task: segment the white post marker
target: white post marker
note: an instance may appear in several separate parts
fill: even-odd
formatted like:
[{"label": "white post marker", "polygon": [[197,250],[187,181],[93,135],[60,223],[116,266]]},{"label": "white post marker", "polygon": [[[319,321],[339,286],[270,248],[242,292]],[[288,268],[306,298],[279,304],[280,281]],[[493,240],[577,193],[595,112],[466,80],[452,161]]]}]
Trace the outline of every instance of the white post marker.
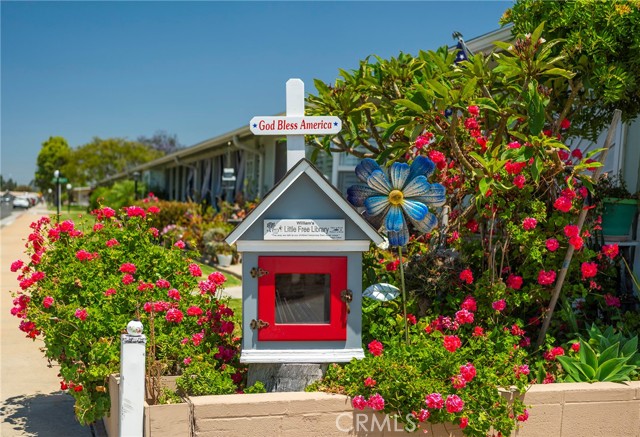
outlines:
[{"label": "white post marker", "polygon": [[286,116],[257,116],[252,118],[250,122],[250,131],[256,135],[286,135],[287,140],[287,170],[291,169],[295,164],[305,157],[305,148],[304,135],[322,135],[339,133],[342,127],[342,122],[337,116],[304,116],[304,84],[302,80],[294,78],[288,80],[286,84]]},{"label": "white post marker", "polygon": [[130,321],[127,326],[127,334],[121,335],[121,357],[119,393],[119,437],[139,437],[143,435],[143,423],[145,388],[145,351],[146,337],[143,333],[143,324],[139,321]]}]

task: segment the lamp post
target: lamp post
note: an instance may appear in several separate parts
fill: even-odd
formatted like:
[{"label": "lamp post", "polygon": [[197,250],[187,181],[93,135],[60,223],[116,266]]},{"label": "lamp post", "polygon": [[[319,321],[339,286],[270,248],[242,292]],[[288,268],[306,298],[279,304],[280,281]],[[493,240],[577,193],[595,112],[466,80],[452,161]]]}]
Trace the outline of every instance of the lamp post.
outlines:
[{"label": "lamp post", "polygon": [[134,183],[134,200],[138,200],[138,182],[140,178],[140,172],[136,171],[133,173]]},{"label": "lamp post", "polygon": [[70,214],[71,195],[72,185],[73,184],[68,183],[67,182],[66,186],[68,198],[68,213]]},{"label": "lamp post", "polygon": [[49,187],[47,191],[48,193],[48,201],[52,203],[53,201],[53,190],[50,188]]},{"label": "lamp post", "polygon": [[56,185],[56,201],[57,217],[57,221],[59,224],[60,212],[60,200],[61,196],[60,177],[60,171],[55,169],[54,173],[54,177]]}]

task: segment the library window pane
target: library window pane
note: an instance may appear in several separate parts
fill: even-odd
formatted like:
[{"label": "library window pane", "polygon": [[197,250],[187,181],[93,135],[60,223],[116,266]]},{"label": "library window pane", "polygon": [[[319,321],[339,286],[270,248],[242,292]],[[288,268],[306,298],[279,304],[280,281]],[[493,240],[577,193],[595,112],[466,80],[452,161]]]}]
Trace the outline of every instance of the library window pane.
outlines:
[{"label": "library window pane", "polygon": [[329,323],[330,317],[330,274],[289,274],[275,274],[275,320],[277,324],[310,324]]}]

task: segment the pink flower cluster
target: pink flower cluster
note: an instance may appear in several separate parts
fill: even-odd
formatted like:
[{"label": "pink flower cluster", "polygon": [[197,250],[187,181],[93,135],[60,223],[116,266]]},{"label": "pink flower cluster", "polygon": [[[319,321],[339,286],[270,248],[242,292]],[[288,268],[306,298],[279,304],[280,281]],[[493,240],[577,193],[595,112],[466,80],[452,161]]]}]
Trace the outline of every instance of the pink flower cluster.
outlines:
[{"label": "pink flower cluster", "polygon": [[74,316],[82,321],[85,321],[88,315],[87,310],[83,308],[77,308],[75,312]]},{"label": "pink flower cluster", "polygon": [[598,271],[598,267],[597,263],[593,262],[582,262],[581,267],[582,279],[585,280],[596,276]]},{"label": "pink flower cluster", "polygon": [[83,250],[79,250],[76,254],[76,258],[81,261],[90,261],[98,258],[99,256],[98,252],[91,253],[87,251],[82,249]]},{"label": "pink flower cluster", "polygon": [[221,285],[226,281],[226,277],[222,273],[218,272],[214,272],[209,275],[205,281],[200,281],[198,285],[201,291],[201,294],[205,294],[210,293],[212,294],[216,292]]},{"label": "pink flower cluster", "polygon": [[456,375],[451,378],[452,384],[455,389],[460,389],[465,387],[467,383],[471,382],[475,378],[476,374],[476,370],[472,363],[467,362],[464,366],[460,366],[460,373]]},{"label": "pink flower cluster", "polygon": [[368,345],[368,349],[370,353],[374,356],[378,356],[382,355],[384,348],[382,343],[377,340],[372,340]]},{"label": "pink flower cluster", "polygon": [[532,230],[536,228],[537,224],[537,219],[530,217],[528,217],[523,220],[522,225],[523,229],[529,231],[527,230]]},{"label": "pink flower cluster", "polygon": [[528,365],[524,364],[519,366],[514,366],[514,369],[515,377],[518,378],[522,375],[526,376],[529,375],[530,371]]},{"label": "pink flower cluster", "polygon": [[364,410],[364,408],[369,407],[376,411],[380,411],[384,409],[385,404],[385,400],[380,394],[376,393],[367,400],[361,395],[355,396],[352,400],[352,406],[356,409],[360,410]]},{"label": "pink flower cluster", "polygon": [[492,307],[495,311],[502,312],[506,307],[506,303],[505,299],[499,299],[501,300],[495,301],[492,303]]},{"label": "pink flower cluster", "polygon": [[553,361],[557,356],[561,356],[565,354],[564,350],[562,347],[558,346],[551,349],[544,353],[543,354],[543,358],[548,361]]},{"label": "pink flower cluster", "polygon": [[455,315],[455,319],[458,324],[460,325],[469,324],[474,322],[474,313],[469,311],[465,309],[460,309],[462,310],[457,311]]},{"label": "pink flower cluster", "polygon": [[545,286],[550,285],[554,283],[556,278],[556,272],[553,270],[547,271],[541,270],[538,275],[538,279],[537,280],[539,284]]},{"label": "pink flower cluster", "polygon": [[522,276],[521,276],[510,274],[507,279],[506,282],[507,287],[508,287],[514,290],[518,290],[522,287],[523,281],[523,280]]},{"label": "pink flower cluster", "polygon": [[126,207],[124,208],[126,213],[128,217],[132,218],[133,217],[140,217],[144,218],[146,215],[146,213],[144,209],[138,206],[129,206],[131,207]]},{"label": "pink flower cluster", "polygon": [[448,351],[452,353],[462,346],[462,345],[461,341],[459,337],[455,335],[445,335],[444,338],[443,342],[444,348]]},{"label": "pink flower cluster", "polygon": [[580,229],[575,225],[566,225],[564,228],[564,232],[565,236],[569,239],[569,243],[573,246],[575,250],[580,250],[584,243],[582,237],[580,237]]},{"label": "pink flower cluster", "polygon": [[607,293],[603,297],[607,306],[614,307],[618,307],[618,309],[621,305],[621,302],[619,298]]},{"label": "pink flower cluster", "polygon": [[619,251],[619,249],[618,244],[612,244],[610,245],[603,245],[602,248],[602,253],[606,256],[611,259],[613,259],[618,255]]},{"label": "pink flower cluster", "polygon": [[132,263],[123,263],[120,267],[119,271],[122,273],[134,274],[136,271],[136,266]]},{"label": "pink flower cluster", "polygon": [[465,269],[460,273],[459,277],[461,281],[466,283],[468,284],[472,284],[474,280],[472,271],[469,269]]},{"label": "pink flower cluster", "polygon": [[199,277],[202,276],[202,271],[198,264],[194,263],[193,263],[188,266],[190,274],[195,277]]},{"label": "pink flower cluster", "polygon": [[462,411],[464,407],[464,402],[459,396],[455,395],[448,395],[445,401],[440,393],[431,393],[425,397],[425,403],[427,408],[434,409],[441,409],[445,406],[448,413],[458,413]]},{"label": "pink flower cluster", "polygon": [[167,312],[165,316],[165,319],[169,322],[176,323],[180,323],[183,319],[184,316],[182,312],[177,308],[170,308]]}]

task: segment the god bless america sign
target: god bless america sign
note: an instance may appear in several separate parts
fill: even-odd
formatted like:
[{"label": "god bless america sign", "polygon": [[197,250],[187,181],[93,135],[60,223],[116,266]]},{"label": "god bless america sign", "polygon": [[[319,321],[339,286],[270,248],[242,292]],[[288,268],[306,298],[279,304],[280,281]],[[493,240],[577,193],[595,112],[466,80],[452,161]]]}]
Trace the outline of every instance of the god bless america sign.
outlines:
[{"label": "god bless america sign", "polygon": [[251,132],[257,135],[317,135],[334,134],[340,132],[342,125],[341,121],[338,117],[330,116],[260,116],[258,117],[253,117],[250,122],[250,128]]}]

